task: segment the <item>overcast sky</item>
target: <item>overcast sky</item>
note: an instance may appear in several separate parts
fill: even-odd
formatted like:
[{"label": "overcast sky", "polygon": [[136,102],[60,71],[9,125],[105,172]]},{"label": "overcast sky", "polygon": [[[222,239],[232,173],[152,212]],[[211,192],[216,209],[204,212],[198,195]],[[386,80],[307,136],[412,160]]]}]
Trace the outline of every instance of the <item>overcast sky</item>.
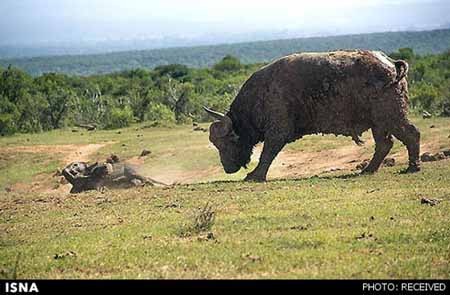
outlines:
[{"label": "overcast sky", "polygon": [[236,34],[284,30],[308,35],[355,33],[377,31],[413,29],[423,29],[450,26],[450,0],[345,0],[341,1],[323,0],[304,1],[300,0],[275,0],[271,1],[257,0],[73,0],[0,0],[0,43],[68,42],[92,40],[147,38],[167,36],[172,37],[193,37],[211,34]]}]

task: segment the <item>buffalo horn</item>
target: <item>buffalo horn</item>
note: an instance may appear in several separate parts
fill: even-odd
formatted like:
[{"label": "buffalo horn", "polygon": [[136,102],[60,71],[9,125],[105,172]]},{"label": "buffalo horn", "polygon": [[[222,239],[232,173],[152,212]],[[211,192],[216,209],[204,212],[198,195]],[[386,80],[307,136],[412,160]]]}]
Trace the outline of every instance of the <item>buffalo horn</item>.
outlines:
[{"label": "buffalo horn", "polygon": [[205,106],[203,107],[206,112],[214,118],[218,120],[221,120],[225,115],[219,112],[212,110]]}]

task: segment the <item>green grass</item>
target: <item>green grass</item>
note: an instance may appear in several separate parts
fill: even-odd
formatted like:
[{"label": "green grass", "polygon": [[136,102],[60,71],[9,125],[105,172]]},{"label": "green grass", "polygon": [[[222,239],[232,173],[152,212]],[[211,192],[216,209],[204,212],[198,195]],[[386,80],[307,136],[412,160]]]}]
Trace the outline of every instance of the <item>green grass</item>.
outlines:
[{"label": "green grass", "polygon": [[6,154],[0,153],[0,190],[3,191],[7,187],[19,182],[31,182],[34,176],[44,173],[50,173],[55,171],[58,167],[58,163],[51,155],[43,154],[18,153]]},{"label": "green grass", "polygon": [[[20,252],[21,259],[17,273],[20,278],[294,278],[448,278],[450,274],[450,181],[449,160],[424,165],[424,171],[415,175],[400,174],[394,168],[384,169],[375,176],[314,178],[288,181],[275,181],[262,184],[231,182],[178,186],[169,189],[147,187],[142,189],[111,191],[103,194],[91,192],[73,196],[7,194],[1,201],[0,267],[6,274]],[[214,233],[215,240],[207,240],[194,236],[181,238],[178,231],[192,215],[192,209],[204,207],[207,202],[215,209],[215,221],[210,231]],[[438,205],[432,207],[420,203],[420,196],[443,199]],[[63,255],[71,251],[76,255]],[[57,254],[64,258],[54,259]]]},{"label": "green grass", "polygon": [[[51,193],[1,193],[0,198],[0,277],[11,278],[18,253],[21,257],[16,270],[18,278],[385,278],[450,278],[450,159],[431,163],[423,163],[423,171],[416,174],[400,174],[401,167],[382,168],[376,175],[358,176],[342,171],[327,176],[288,180],[280,180],[257,184],[238,181],[220,181],[198,184],[83,193],[78,195]],[[154,153],[145,162],[145,170],[168,165],[182,169],[219,166],[215,149],[208,148],[207,133],[191,132],[189,126],[170,128],[142,129],[128,128],[119,135],[114,131],[100,131],[82,135],[68,131],[58,131],[35,135],[22,135],[0,139],[0,146],[24,145],[28,136],[34,144],[91,143],[115,140],[115,144],[101,150],[92,157],[99,159],[113,151],[124,157],[137,155],[143,147],[148,147]],[[449,148],[449,119],[415,120],[422,130],[423,140]],[[195,215],[208,204],[214,215],[214,222],[198,227],[186,234],[180,234],[188,225],[196,224]],[[304,143],[308,151],[320,149],[321,142],[312,137]],[[15,166],[0,161],[2,181]],[[435,207],[420,203],[421,197],[441,199]],[[37,158],[24,158],[25,163],[33,163]],[[221,171],[215,178],[227,179]],[[343,144],[348,139],[338,138],[339,145]],[[158,162],[161,157],[167,162]],[[122,143],[128,144],[123,150]]]}]

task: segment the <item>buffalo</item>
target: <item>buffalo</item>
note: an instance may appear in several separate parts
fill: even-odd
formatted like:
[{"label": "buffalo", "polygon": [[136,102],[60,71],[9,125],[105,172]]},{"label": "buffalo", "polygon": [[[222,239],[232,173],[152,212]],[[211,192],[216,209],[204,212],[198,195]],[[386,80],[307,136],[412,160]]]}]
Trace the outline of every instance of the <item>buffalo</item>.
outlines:
[{"label": "buffalo", "polygon": [[350,136],[358,144],[362,143],[360,135],[371,128],[375,144],[375,153],[369,164],[363,169],[362,173],[375,173],[393,145],[393,136],[399,140],[408,148],[409,165],[405,172],[415,172],[420,170],[420,131],[407,119],[408,105],[408,87],[406,79],[409,64],[402,60],[393,60],[380,51],[354,50],[342,50],[333,52],[317,53],[297,53],[283,57],[263,67],[252,75],[243,85],[232,103],[228,112],[223,114],[205,107],[206,111],[217,120],[211,124],[209,138],[218,150],[225,173],[234,173],[249,163],[253,148],[258,142],[265,142],[257,167],[245,177],[246,181],[265,181],[268,170],[273,160],[286,144],[308,135],[320,133]]}]

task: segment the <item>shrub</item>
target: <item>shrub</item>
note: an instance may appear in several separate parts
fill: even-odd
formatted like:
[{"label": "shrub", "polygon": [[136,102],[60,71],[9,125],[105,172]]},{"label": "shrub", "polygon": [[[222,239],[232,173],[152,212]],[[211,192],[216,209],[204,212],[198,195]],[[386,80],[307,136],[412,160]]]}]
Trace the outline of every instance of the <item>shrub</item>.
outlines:
[{"label": "shrub", "polygon": [[127,106],[123,108],[114,107],[110,109],[109,114],[106,115],[107,119],[105,119],[105,126],[103,126],[107,129],[113,129],[125,127],[129,126],[134,120],[132,109],[128,106]]},{"label": "shrub", "polygon": [[227,55],[218,63],[214,65],[213,69],[217,71],[226,72],[234,72],[240,70],[242,66],[239,59],[233,56],[229,55]]},{"label": "shrub", "polygon": [[188,222],[182,225],[177,234],[182,237],[187,237],[207,231],[211,229],[214,223],[215,217],[215,212],[208,202],[204,207],[201,208],[197,211],[192,214],[192,216]]},{"label": "shrub", "polygon": [[144,115],[144,120],[149,121],[155,121],[172,123],[176,121],[175,120],[174,114],[166,105],[159,103],[151,103],[147,108],[147,109]]},{"label": "shrub", "polygon": [[435,112],[441,99],[440,94],[438,89],[432,85],[427,83],[419,83],[415,85],[415,86],[411,96],[411,103],[413,107],[422,110],[426,110],[431,112]]}]

